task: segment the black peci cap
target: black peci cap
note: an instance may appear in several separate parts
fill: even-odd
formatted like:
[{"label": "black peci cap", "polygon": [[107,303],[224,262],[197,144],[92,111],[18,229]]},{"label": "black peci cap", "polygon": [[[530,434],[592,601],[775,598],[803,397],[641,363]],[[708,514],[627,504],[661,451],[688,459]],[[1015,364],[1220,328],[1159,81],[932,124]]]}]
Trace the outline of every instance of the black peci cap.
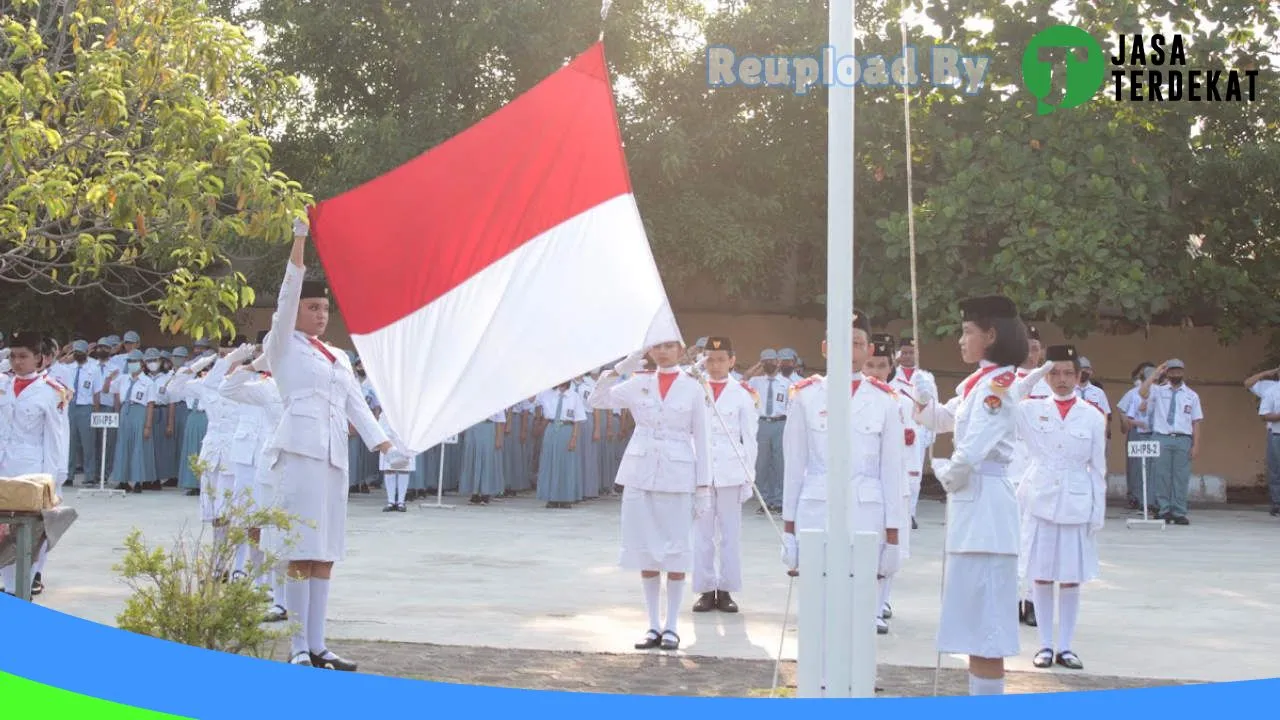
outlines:
[{"label": "black peci cap", "polygon": [[7,343],[9,348],[23,348],[31,350],[34,353],[43,354],[46,343],[46,338],[42,332],[26,330],[14,331],[10,336]]},{"label": "black peci cap", "polygon": [[733,354],[733,349],[732,343],[729,338],[720,336],[712,336],[707,338],[704,350],[711,351],[723,351]]},{"label": "black peci cap", "polygon": [[304,299],[311,298],[322,298],[327,299],[331,298],[329,286],[324,281],[318,280],[305,280],[302,284],[300,298]]},{"label": "black peci cap", "polygon": [[1076,349],[1071,345],[1057,345],[1046,348],[1046,360],[1053,362],[1071,362],[1078,360],[1078,355]]},{"label": "black peci cap", "polygon": [[1016,304],[1006,296],[994,295],[966,299],[960,303],[961,316],[964,321],[1006,319],[1018,319],[1018,313]]},{"label": "black peci cap", "polygon": [[872,339],[873,356],[893,358],[894,350],[893,336],[885,334],[876,334]]}]

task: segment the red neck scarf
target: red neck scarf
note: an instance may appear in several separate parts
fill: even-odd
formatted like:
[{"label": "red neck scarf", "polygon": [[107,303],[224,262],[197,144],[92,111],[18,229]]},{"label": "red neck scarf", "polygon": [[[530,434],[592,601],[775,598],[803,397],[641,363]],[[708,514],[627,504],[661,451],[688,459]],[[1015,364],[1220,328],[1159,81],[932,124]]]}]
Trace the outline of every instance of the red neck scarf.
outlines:
[{"label": "red neck scarf", "polygon": [[714,399],[718,401],[721,394],[727,384],[727,380],[718,381],[712,380],[710,384],[713,390]]},{"label": "red neck scarf", "polygon": [[963,389],[963,394],[965,398],[981,379],[998,369],[1000,367],[993,364],[981,369],[972,375],[966,382]]},{"label": "red neck scarf", "polygon": [[1076,402],[1076,398],[1075,397],[1065,400],[1061,400],[1054,397],[1054,401],[1059,411],[1061,419],[1065,419],[1070,410]]},{"label": "red neck scarf", "polygon": [[678,372],[663,372],[659,369],[658,376],[658,381],[660,397],[664,400],[667,395],[670,388],[676,379]]},{"label": "red neck scarf", "polygon": [[321,352],[331,363],[336,363],[336,358],[319,339],[314,337],[309,339],[310,344]]},{"label": "red neck scarf", "polygon": [[14,386],[14,390],[15,396],[20,395],[24,390],[38,379],[39,375],[38,374],[34,377],[26,378],[15,377]]},{"label": "red neck scarf", "polygon": [[909,382],[911,381],[914,370],[914,368],[906,367],[899,368],[902,370],[906,380]]}]

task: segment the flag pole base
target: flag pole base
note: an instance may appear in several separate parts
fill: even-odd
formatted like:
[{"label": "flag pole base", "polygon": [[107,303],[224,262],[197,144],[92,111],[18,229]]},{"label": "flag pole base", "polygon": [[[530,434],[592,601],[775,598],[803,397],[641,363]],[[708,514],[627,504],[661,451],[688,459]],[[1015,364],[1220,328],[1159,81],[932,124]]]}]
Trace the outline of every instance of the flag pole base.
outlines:
[{"label": "flag pole base", "polygon": [[127,495],[126,491],[114,488],[103,488],[81,488],[77,490],[77,497],[83,497],[87,496],[98,497],[123,497]]},{"label": "flag pole base", "polygon": [[1126,527],[1130,529],[1153,529],[1164,530],[1166,524],[1164,520],[1157,519],[1137,518],[1130,518],[1126,520]]},{"label": "flag pole base", "polygon": [[417,506],[422,509],[440,509],[453,510],[457,508],[455,506],[438,501],[434,503],[421,503]]}]

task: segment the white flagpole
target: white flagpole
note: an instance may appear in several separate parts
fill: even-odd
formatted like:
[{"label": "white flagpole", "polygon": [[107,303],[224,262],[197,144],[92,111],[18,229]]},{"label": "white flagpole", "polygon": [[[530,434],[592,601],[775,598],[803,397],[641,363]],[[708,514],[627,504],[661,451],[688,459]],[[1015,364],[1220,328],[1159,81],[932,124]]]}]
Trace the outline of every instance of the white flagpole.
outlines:
[{"label": "white flagpole", "polygon": [[826,697],[852,697],[852,682],[854,621],[853,614],[852,537],[849,525],[849,479],[852,470],[851,425],[852,338],[854,235],[854,86],[841,81],[836,70],[838,59],[854,55],[854,0],[829,0],[829,45],[832,50],[828,88],[828,262],[827,274],[828,402],[828,512],[826,546],[825,677]]}]

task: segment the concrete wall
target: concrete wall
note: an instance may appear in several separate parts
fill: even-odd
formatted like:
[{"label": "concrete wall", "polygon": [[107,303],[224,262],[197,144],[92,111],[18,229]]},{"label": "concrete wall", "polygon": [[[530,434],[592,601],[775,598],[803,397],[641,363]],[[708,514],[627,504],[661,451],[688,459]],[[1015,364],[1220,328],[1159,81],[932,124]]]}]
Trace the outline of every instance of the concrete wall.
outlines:
[{"label": "concrete wall", "polygon": [[[1257,401],[1240,383],[1264,356],[1265,337],[1251,336],[1228,348],[1219,344],[1211,328],[1154,327],[1149,330],[1112,326],[1111,331],[1071,341],[1091,362],[1113,406],[1129,387],[1128,374],[1143,359],[1157,363],[1176,356],[1187,364],[1187,383],[1201,395],[1205,416],[1200,456],[1193,464],[1192,500],[1220,501],[1227,499],[1260,500],[1265,486],[1265,429],[1257,416]],[[729,335],[739,349],[739,367],[744,368],[754,363],[762,347],[793,347],[813,369],[825,366],[819,351],[825,323],[776,315],[737,315],[703,312],[680,312],[678,320],[688,342],[707,334]],[[924,342],[920,349],[922,365],[936,374],[944,398],[969,371],[961,364],[955,340]],[[1116,423],[1108,456],[1113,491],[1123,487],[1125,449]],[[251,338],[270,325],[271,310],[258,308],[244,312],[238,321],[242,333]],[[340,346],[351,346],[341,317],[334,315],[327,339]],[[1045,345],[1065,342],[1062,333],[1051,324],[1038,324]],[[172,345],[174,340],[165,338],[157,331],[142,331],[146,343]],[[938,455],[950,454],[949,438],[943,436],[935,447]],[[887,328],[895,334],[907,325],[899,322]]]}]

